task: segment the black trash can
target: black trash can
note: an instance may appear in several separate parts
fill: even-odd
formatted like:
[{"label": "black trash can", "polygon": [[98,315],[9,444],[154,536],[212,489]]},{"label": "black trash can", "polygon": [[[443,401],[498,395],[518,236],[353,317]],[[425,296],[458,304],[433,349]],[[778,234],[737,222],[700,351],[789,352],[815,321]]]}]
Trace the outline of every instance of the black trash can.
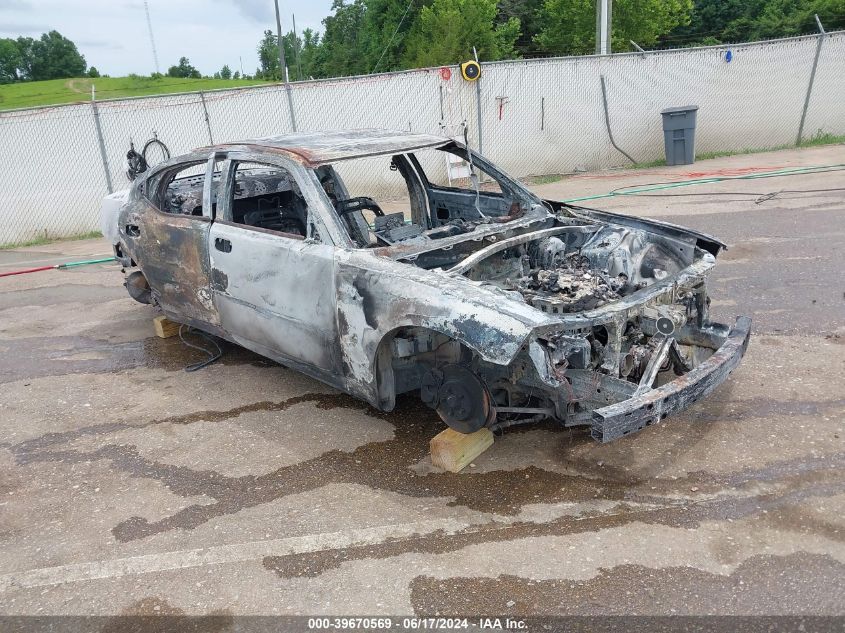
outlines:
[{"label": "black trash can", "polygon": [[667,165],[682,165],[695,163],[695,152],[694,143],[698,106],[683,106],[670,108],[662,110],[665,149],[666,161]]}]

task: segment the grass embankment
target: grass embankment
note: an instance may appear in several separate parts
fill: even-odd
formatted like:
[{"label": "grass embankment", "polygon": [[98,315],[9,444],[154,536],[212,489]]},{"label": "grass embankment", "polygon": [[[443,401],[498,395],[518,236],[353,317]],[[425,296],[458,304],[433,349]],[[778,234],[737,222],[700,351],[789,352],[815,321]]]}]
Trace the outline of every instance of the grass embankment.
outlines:
[{"label": "grass embankment", "polygon": [[125,77],[61,79],[45,81],[16,83],[0,85],[0,110],[71,103],[90,100],[92,83],[95,87],[97,99],[129,97],[229,88],[270,83],[253,79],[248,80],[194,79],[163,77],[154,79],[149,77],[129,76]]},{"label": "grass embankment", "polygon": [[99,231],[92,231],[88,232],[64,237],[51,237],[45,232],[44,236],[21,242],[0,244],[0,250],[4,250],[27,247],[51,244],[57,242],[77,241],[82,240],[98,238],[103,238],[103,234]]}]

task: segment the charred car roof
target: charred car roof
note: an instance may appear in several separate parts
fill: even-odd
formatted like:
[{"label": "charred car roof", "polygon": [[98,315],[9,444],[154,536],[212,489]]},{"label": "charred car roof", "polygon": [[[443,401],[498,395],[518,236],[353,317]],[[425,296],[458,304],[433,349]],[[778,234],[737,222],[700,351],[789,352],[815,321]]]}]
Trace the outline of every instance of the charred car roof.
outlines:
[{"label": "charred car roof", "polygon": [[424,148],[443,146],[451,142],[451,139],[433,135],[381,129],[361,129],[346,131],[307,132],[252,139],[215,145],[213,149],[222,151],[242,149],[254,150],[258,148],[268,151],[278,151],[293,155],[300,162],[311,167],[341,161],[379,155],[404,153]]}]

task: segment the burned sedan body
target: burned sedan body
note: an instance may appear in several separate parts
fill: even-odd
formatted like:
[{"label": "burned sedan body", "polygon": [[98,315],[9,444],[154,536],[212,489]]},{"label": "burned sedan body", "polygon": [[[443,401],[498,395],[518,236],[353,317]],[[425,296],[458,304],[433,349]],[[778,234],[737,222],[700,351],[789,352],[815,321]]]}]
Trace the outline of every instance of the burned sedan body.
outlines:
[{"label": "burned sedan body", "polygon": [[[312,376],[389,412],[398,394],[417,391],[450,427],[464,433],[551,418],[565,425],[590,425],[593,438],[606,442],[642,428],[690,405],[724,381],[741,360],[749,337],[750,319],[740,316],[732,327],[709,321],[705,280],[724,244],[711,237],[684,228],[539,199],[525,187],[458,142],[435,136],[371,130],[273,137],[203,148],[155,167],[135,183],[121,209],[104,213],[103,226],[122,264],[130,270],[126,285],[135,299],[155,304],[171,319],[222,337]],[[349,190],[351,182],[370,183],[365,197]],[[375,190],[384,191],[389,203],[373,200]]]}]

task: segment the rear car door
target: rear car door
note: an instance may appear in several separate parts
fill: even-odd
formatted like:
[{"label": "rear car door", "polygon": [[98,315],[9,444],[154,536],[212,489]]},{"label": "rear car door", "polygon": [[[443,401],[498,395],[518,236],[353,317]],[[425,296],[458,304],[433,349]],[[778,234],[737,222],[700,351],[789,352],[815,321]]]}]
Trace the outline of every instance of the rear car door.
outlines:
[{"label": "rear car door", "polygon": [[302,188],[309,184],[298,166],[278,157],[258,159],[230,152],[224,178],[226,183],[209,236],[213,300],[223,327],[235,341],[260,353],[300,369],[332,374],[338,370],[334,268],[335,246],[321,241],[327,237],[316,234]]},{"label": "rear car door", "polygon": [[208,240],[211,226],[212,210],[205,199],[219,182],[220,174],[215,171],[215,157],[197,156],[152,174],[144,184],[144,192],[137,204],[130,205],[121,212],[119,230],[121,240],[149,283],[154,298],[166,314],[177,320],[200,327],[204,324],[217,325],[220,320],[211,298]]}]

